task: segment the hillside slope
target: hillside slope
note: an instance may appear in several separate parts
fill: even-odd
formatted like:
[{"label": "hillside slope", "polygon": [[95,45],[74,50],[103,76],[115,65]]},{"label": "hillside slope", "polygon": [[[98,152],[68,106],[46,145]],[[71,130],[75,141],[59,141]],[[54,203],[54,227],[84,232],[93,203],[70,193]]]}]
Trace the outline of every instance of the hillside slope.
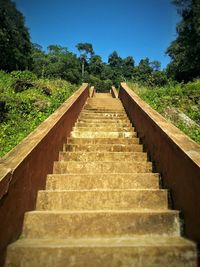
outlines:
[{"label": "hillside slope", "polygon": [[7,153],[52,113],[71,95],[76,91],[77,86],[72,85],[66,81],[59,79],[39,79],[32,73],[28,71],[15,71],[10,74],[0,71],[0,158]]},{"label": "hillside slope", "polygon": [[134,83],[130,82],[127,83],[129,87],[133,90],[144,100],[153,108],[161,114],[168,120],[190,137],[190,138],[200,144],[200,80],[186,84],[178,84],[174,86],[170,86],[157,88],[152,88],[140,86]]}]

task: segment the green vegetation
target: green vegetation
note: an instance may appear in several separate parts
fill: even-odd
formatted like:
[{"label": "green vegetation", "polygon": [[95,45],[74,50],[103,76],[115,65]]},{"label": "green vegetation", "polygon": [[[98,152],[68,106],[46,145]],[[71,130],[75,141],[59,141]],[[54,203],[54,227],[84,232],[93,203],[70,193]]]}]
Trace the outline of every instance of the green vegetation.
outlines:
[{"label": "green vegetation", "polygon": [[[112,85],[119,86],[120,82],[126,81],[135,91],[155,109],[173,122],[178,127],[200,144],[200,112],[200,80],[196,79],[200,76],[200,0],[173,0],[182,19],[177,26],[177,38],[170,45],[166,52],[172,60],[165,70],[160,70],[160,61],[150,61],[148,57],[141,59],[137,66],[132,56],[121,58],[115,50],[108,57],[108,63],[103,62],[100,55],[96,55],[91,43],[78,43],[76,47],[79,55],[74,54],[65,47],[55,44],[50,44],[45,52],[40,45],[31,43],[30,38],[23,15],[16,8],[14,3],[10,0],[1,0],[0,9],[0,53],[1,57],[0,66],[0,99],[0,157],[17,144],[41,122],[45,119],[66,99],[71,95],[82,82],[87,82],[95,87],[98,92],[108,91]],[[134,85],[139,83],[139,87]]]},{"label": "green vegetation", "polygon": [[173,59],[167,67],[168,76],[180,82],[183,81],[187,82],[191,80],[200,76],[200,63],[199,65],[200,59],[200,0],[173,0],[173,3],[176,5],[178,12],[183,19],[177,24],[177,38],[170,45],[167,50],[168,55]]},{"label": "green vegetation", "polygon": [[1,0],[0,3],[0,53],[1,57],[0,64],[0,69],[11,71],[18,69],[23,70],[31,67],[32,62],[30,37],[27,29],[24,24],[24,18],[22,14],[16,8],[14,3],[9,0]]},{"label": "green vegetation", "polygon": [[195,141],[200,144],[200,80],[196,80],[195,82],[191,82],[187,84],[174,84],[163,87],[156,88],[140,86],[132,82],[127,83],[131,89],[132,89],[144,100],[153,108],[174,124],[181,130],[191,138]]},{"label": "green vegetation", "polygon": [[10,74],[0,71],[0,157],[7,153],[35,128],[43,121],[63,103],[77,88],[75,85],[72,85],[66,81],[59,79],[39,79],[32,73],[28,71],[15,71]]}]

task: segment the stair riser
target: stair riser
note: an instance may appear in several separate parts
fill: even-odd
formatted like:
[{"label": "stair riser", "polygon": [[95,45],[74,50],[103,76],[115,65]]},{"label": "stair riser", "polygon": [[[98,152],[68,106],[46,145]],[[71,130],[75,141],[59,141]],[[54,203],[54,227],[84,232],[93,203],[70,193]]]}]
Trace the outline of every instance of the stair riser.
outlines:
[{"label": "stair riser", "polygon": [[102,115],[106,114],[113,115],[126,115],[126,113],[124,109],[118,110],[113,111],[113,110],[102,111],[98,110],[89,110],[83,109],[80,114],[82,115],[86,115],[90,114],[95,115]]},{"label": "stair riser", "polygon": [[151,172],[152,170],[152,166],[151,162],[137,162],[133,161],[127,162],[100,162],[102,161],[96,162],[85,162],[71,161],[67,162],[61,161],[59,162],[54,162],[54,168],[53,173],[59,173],[57,174],[66,173],[86,173],[84,174],[91,173],[138,173],[142,173]]},{"label": "stair riser", "polygon": [[105,113],[91,113],[81,112],[79,116],[80,117],[95,117],[99,118],[97,117],[104,118],[109,117],[113,118],[114,116],[114,118],[121,117],[127,117],[127,114],[125,112],[119,113],[109,113],[111,112]]},{"label": "stair riser", "polygon": [[97,160],[104,161],[119,161],[124,160],[131,161],[129,160],[143,161],[147,161],[147,154],[138,152],[139,153],[131,153],[111,152],[107,152],[103,153],[97,152],[92,153],[88,152],[84,153],[80,152],[60,152],[59,155],[59,161],[67,161],[71,160],[76,161],[99,161]]},{"label": "stair riser", "polygon": [[116,191],[108,190],[103,191],[101,190],[85,191],[81,191],[38,191],[37,208],[39,210],[121,210],[125,209],[129,210],[134,209],[140,210],[141,209],[155,209],[153,210],[167,209],[167,191],[163,190],[120,190]]},{"label": "stair riser", "polygon": [[81,113],[85,112],[90,113],[123,113],[121,112],[126,113],[124,108],[120,107],[119,109],[109,109],[111,110],[107,109],[88,108],[85,106]]},{"label": "stair riser", "polygon": [[87,114],[83,115],[82,114],[79,116],[79,120],[89,119],[93,120],[92,119],[98,120],[96,119],[101,120],[101,119],[103,120],[112,118],[113,119],[128,119],[127,115],[120,114],[118,115],[119,114],[113,115],[109,114],[95,115],[89,114],[85,115]]},{"label": "stair riser", "polygon": [[129,138],[136,137],[136,132],[104,132],[102,131],[101,133],[100,131],[94,132],[89,131],[87,132],[83,131],[85,132],[73,132],[71,133],[71,137],[78,138]]},{"label": "stair riser", "polygon": [[112,118],[96,119],[87,118],[81,119],[80,118],[76,121],[78,122],[87,123],[89,122],[94,123],[123,123],[130,122],[128,118]]},{"label": "stair riser", "polygon": [[133,213],[123,212],[123,214],[119,213],[106,213],[102,212],[94,213],[46,213],[28,212],[25,217],[24,225],[22,234],[24,238],[83,238],[90,237],[88,238],[97,237],[131,237],[135,235],[161,235],[179,236],[179,221],[178,214],[172,213]]},{"label": "stair riser", "polygon": [[100,127],[86,127],[88,126],[82,127],[73,127],[73,132],[131,132],[135,130],[133,127],[118,127],[118,126],[116,127],[108,125],[109,126],[104,127],[98,126]]},{"label": "stair riser", "polygon": [[132,138],[93,138],[95,139],[89,138],[68,138],[67,141],[68,144],[88,144],[86,145],[93,144],[102,144],[100,145],[107,144],[122,144],[127,145],[138,144],[139,142],[139,138],[134,137]]},{"label": "stair riser", "polygon": [[155,244],[154,246],[136,247],[128,246],[124,247],[119,245],[119,247],[105,246],[106,247],[94,246],[89,246],[65,247],[59,245],[54,247],[41,247],[43,246],[35,247],[36,246],[31,247],[9,248],[6,267],[64,267],[68,266],[79,267],[145,267],[183,267],[181,266],[192,267],[196,266],[196,253],[194,247],[158,246]]},{"label": "stair riser", "polygon": [[159,180],[158,175],[148,174],[129,174],[131,175],[123,174],[102,174],[96,175],[98,174],[92,175],[55,175],[51,174],[47,178],[46,190],[77,190],[100,189],[159,189]]},{"label": "stair riser", "polygon": [[86,122],[79,122],[75,124],[76,129],[78,127],[84,127],[89,128],[87,127],[96,128],[104,128],[108,127],[119,128],[133,128],[130,122],[112,122],[104,123],[98,122],[100,123]]},{"label": "stair riser", "polygon": [[89,145],[83,144],[79,145],[71,144],[64,144],[63,149],[65,151],[74,151],[81,152],[79,151],[92,152],[97,152],[95,151],[104,152],[143,152],[143,148],[142,146],[137,144],[133,145],[108,145],[101,144],[95,145],[91,144]]}]

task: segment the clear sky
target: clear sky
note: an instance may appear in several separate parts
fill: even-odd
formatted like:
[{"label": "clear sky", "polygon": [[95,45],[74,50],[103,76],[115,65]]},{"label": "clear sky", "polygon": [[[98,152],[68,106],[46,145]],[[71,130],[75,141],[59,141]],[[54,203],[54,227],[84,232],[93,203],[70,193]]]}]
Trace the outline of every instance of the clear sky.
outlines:
[{"label": "clear sky", "polygon": [[166,48],[168,47],[171,41],[175,39],[176,35],[176,24],[179,20],[175,6],[171,5],[171,0],[14,0],[18,9],[22,12],[26,20],[26,25],[29,29],[32,42],[42,45],[45,50],[49,44],[58,44],[66,47],[71,51],[78,54],[76,44],[80,42],[87,42],[92,43],[95,53],[101,56],[106,63],[109,56],[115,49],[122,58],[132,55],[137,65],[141,58],[149,57],[152,60],[159,60],[162,64],[163,69],[170,60],[170,59],[165,53]]}]

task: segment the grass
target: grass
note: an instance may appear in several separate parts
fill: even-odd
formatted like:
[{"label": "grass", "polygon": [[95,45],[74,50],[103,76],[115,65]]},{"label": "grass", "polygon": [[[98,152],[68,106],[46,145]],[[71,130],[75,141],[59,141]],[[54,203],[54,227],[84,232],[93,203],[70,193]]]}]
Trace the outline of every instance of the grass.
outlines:
[{"label": "grass", "polygon": [[[154,109],[164,116],[168,120],[172,123],[187,135],[196,142],[200,144],[200,80],[196,80],[187,84],[183,84],[169,85],[165,87],[154,88],[141,86],[132,82],[127,83],[129,87],[133,90],[145,101]],[[193,125],[190,125],[185,121],[178,116],[172,116],[169,111],[176,110],[177,112],[185,115],[195,122]]]},{"label": "grass", "polygon": [[[14,72],[10,74],[0,71],[0,102],[5,104],[4,110],[0,109],[1,122],[0,125],[0,157],[4,156],[7,153],[32,131],[51,114],[69,97],[77,90],[77,86],[72,85],[66,81],[59,79],[38,79],[31,73],[26,71],[22,72]],[[23,90],[19,92],[16,92],[16,84],[19,80],[32,85],[28,88],[22,88]]]}]

